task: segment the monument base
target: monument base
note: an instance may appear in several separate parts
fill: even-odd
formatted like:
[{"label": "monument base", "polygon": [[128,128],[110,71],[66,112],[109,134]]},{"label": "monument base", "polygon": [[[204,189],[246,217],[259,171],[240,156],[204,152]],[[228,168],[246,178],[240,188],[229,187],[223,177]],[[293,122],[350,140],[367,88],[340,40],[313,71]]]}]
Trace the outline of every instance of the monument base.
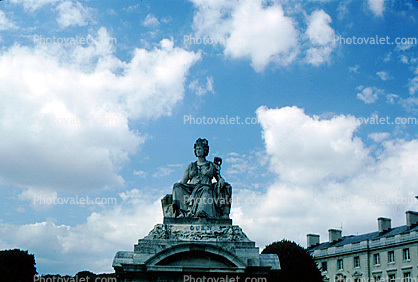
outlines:
[{"label": "monument base", "polygon": [[113,261],[113,266],[119,281],[125,282],[154,281],[237,281],[247,278],[259,278],[251,281],[271,281],[277,274],[280,268],[279,260],[276,254],[261,254],[253,241],[249,240],[240,227],[232,225],[232,220],[228,219],[182,218],[164,218],[164,224],[158,224],[151,230],[147,236],[139,240],[133,251],[118,251]]}]

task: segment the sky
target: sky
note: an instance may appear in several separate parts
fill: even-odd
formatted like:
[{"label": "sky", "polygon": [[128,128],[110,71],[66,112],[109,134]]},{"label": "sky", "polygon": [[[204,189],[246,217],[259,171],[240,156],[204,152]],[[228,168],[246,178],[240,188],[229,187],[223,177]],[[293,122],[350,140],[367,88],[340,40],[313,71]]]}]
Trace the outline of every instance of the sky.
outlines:
[{"label": "sky", "polygon": [[268,244],[285,238],[306,246],[306,233],[320,234],[322,242],[328,240],[328,228],[341,229],[345,236],[377,231],[377,217],[391,217],[393,226],[405,225],[405,210],[418,210],[418,119],[418,73],[417,38],[418,2],[414,0],[305,0],[104,0],[98,1],[48,0],[3,0],[0,6],[0,249],[20,248],[35,255],[38,274],[73,274],[84,269],[97,273],[114,271],[111,266],[114,255],[120,250],[133,251],[133,245],[163,219],[160,199],[171,192],[173,184],[180,180],[187,165],[194,160],[193,145],[197,138],[208,138],[210,147],[209,160],[217,156],[223,158],[222,175],[233,187],[232,219],[261,250]]}]

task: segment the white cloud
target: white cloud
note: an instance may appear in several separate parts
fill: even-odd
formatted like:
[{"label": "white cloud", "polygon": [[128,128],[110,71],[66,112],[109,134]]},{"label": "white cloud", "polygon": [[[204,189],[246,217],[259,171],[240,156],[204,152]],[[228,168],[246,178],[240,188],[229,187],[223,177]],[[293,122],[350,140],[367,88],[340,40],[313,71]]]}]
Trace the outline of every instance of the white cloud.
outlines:
[{"label": "white cloud", "polygon": [[309,16],[308,21],[308,27],[306,31],[306,34],[313,45],[328,45],[329,43],[334,41],[334,31],[329,25],[332,21],[331,17],[326,13],[322,10],[316,10]]},{"label": "white cloud", "polygon": [[368,135],[368,138],[372,139],[374,141],[379,143],[389,138],[390,137],[390,133],[386,132],[380,132],[378,133],[372,133]]},{"label": "white cloud", "polygon": [[359,138],[353,137],[359,125],[354,117],[341,115],[328,119],[320,119],[306,115],[301,109],[294,107],[290,108],[270,109],[262,107],[257,112],[263,131],[263,136],[271,170],[276,174],[276,182],[268,186],[266,194],[252,191],[244,191],[234,194],[241,199],[238,204],[234,205],[232,215],[234,222],[240,225],[249,237],[261,245],[285,238],[302,243],[306,242],[306,233],[317,233],[323,236],[321,241],[326,241],[328,228],[343,228],[343,235],[371,232],[370,226],[377,226],[376,218],[382,216],[391,217],[395,226],[405,224],[404,212],[416,206],[415,192],[411,189],[418,180],[418,140],[414,139],[409,141],[399,139],[389,140],[390,136],[384,133],[372,137],[381,142],[381,147],[372,153],[371,148],[367,148]]},{"label": "white cloud", "polygon": [[33,207],[38,210],[41,209],[46,209],[51,208],[53,204],[56,200],[58,197],[58,193],[55,191],[46,190],[34,189],[27,189],[22,192],[22,193],[18,195],[18,198],[23,201],[27,201],[31,202],[32,207]]},{"label": "white cloud", "polygon": [[204,95],[208,93],[214,93],[213,85],[214,83],[213,77],[209,76],[211,77],[206,77],[206,83],[205,85],[201,85],[199,84],[199,80],[197,79],[193,81],[189,84],[188,88],[199,96],[200,96]]},{"label": "white cloud", "polygon": [[400,55],[399,57],[401,62],[405,64],[409,64],[409,60],[407,56],[403,55]]},{"label": "white cloud", "polygon": [[137,11],[140,7],[142,5],[138,4],[134,4],[136,5],[131,5],[127,7],[125,7],[122,9],[128,12],[133,12]]},{"label": "white cloud", "polygon": [[159,21],[154,15],[150,14],[148,14],[144,20],[143,23],[144,26],[149,27],[155,27],[159,26],[160,22]]},{"label": "white cloud", "polygon": [[380,94],[381,96],[384,92],[384,91],[375,87],[369,87],[359,86],[355,89],[362,92],[357,93],[357,98],[363,101],[364,103],[369,104],[375,103],[378,99]]},{"label": "white cloud", "polygon": [[399,95],[393,94],[388,94],[386,95],[387,103],[394,104],[395,102],[399,97]]},{"label": "white cloud", "polygon": [[383,16],[384,9],[384,4],[385,0],[368,0],[368,6],[370,10],[376,16]]},{"label": "white cloud", "polygon": [[308,21],[308,27],[306,31],[306,35],[310,42],[311,46],[307,51],[306,59],[308,63],[317,66],[329,61],[331,52],[335,49],[335,33],[329,24],[333,21],[330,16],[322,10],[316,10],[309,16]]},{"label": "white cloud", "polygon": [[[330,56],[336,47],[335,40],[335,32],[331,26],[332,18],[322,10],[315,10],[307,19],[307,29],[303,34],[298,30],[297,21],[291,17],[297,11],[304,12],[299,4],[286,10],[287,16],[281,4],[288,8],[287,3],[275,1],[254,0],[242,1],[229,1],[217,0],[211,1],[191,0],[196,8],[193,26],[196,32],[195,36],[211,42],[218,42],[224,49],[224,55],[229,58],[236,59],[249,59],[253,68],[258,72],[263,71],[270,64],[282,66],[288,65],[295,61],[301,49],[306,49],[305,62],[317,66],[330,61]],[[301,46],[301,34],[307,41]]]},{"label": "white cloud", "polygon": [[[92,212],[85,222],[75,226],[61,225],[48,221],[22,225],[16,225],[0,223],[0,236],[9,248],[14,248],[26,249],[35,254],[37,263],[37,270],[41,273],[48,273],[55,272],[57,268],[62,269],[62,273],[73,274],[81,270],[87,269],[97,273],[112,272],[112,259],[118,250],[133,250],[133,245],[148,233],[157,222],[162,223],[162,215],[160,200],[156,200],[138,190],[134,189],[120,194],[120,203],[100,212]],[[79,258],[74,261],[74,257]]]},{"label": "white cloud", "polygon": [[414,95],[418,90],[418,76],[415,77],[409,81],[409,91],[411,95]]},{"label": "white cloud", "polygon": [[392,58],[392,52],[388,52],[385,56],[383,60],[385,62],[390,62]]},{"label": "white cloud", "polygon": [[3,30],[13,29],[17,27],[16,26],[14,22],[12,20],[8,19],[6,13],[4,11],[0,10],[0,31]]},{"label": "white cloud", "polygon": [[376,73],[380,78],[381,79],[384,81],[385,81],[392,78],[388,73],[384,71],[381,71]]},{"label": "white cloud", "polygon": [[213,77],[209,76],[211,77],[206,77],[206,88],[208,92],[214,93],[214,87],[213,89],[214,81]]},{"label": "white cloud", "polygon": [[161,167],[157,168],[155,172],[153,173],[153,177],[158,178],[162,178],[171,175],[175,170],[173,168],[166,166],[165,167]]},{"label": "white cloud", "polygon": [[418,98],[414,97],[410,97],[405,99],[400,99],[399,103],[409,112],[416,114],[418,113]]},{"label": "white cloud", "polygon": [[266,183],[271,177],[271,172],[268,171],[267,162],[268,161],[266,153],[263,151],[256,150],[251,152],[248,154],[242,154],[235,152],[231,152],[226,155],[223,162],[223,167],[222,174],[225,180],[233,185],[234,195],[239,191],[248,189],[256,191],[265,190]]},{"label": "white cloud", "polygon": [[358,73],[358,68],[359,70],[360,66],[356,64],[354,67],[349,67],[348,70],[349,68],[349,72]]},{"label": "white cloud", "polygon": [[55,4],[60,0],[9,0],[10,2],[10,3],[22,5],[27,10],[34,11],[44,6],[45,5],[51,4],[51,5]]},{"label": "white cloud", "polygon": [[80,2],[76,1],[65,1],[59,4],[57,8],[59,13],[57,21],[61,27],[65,28],[71,26],[86,26],[90,20],[90,16],[89,9],[83,6]]},{"label": "white cloud", "polygon": [[404,43],[406,44],[397,44],[395,50],[398,51],[404,51],[408,50],[413,47],[415,47],[416,44],[408,43]]},{"label": "white cloud", "polygon": [[411,95],[415,95],[415,94],[418,90],[418,67],[417,67],[414,73],[416,76],[414,78],[410,79],[408,84],[409,88],[409,92]]},{"label": "white cloud", "polygon": [[145,178],[147,176],[147,172],[140,170],[139,171],[135,170],[134,170],[133,174],[142,178]]},{"label": "white cloud", "polygon": [[[225,160],[226,168],[224,172],[229,177],[234,178],[234,183],[240,180],[246,181],[253,178],[253,183],[246,183],[251,185],[255,184],[254,180],[256,180],[257,176],[264,177],[260,173],[259,168],[266,166],[267,162],[265,154],[258,152],[252,153],[248,155],[244,154],[240,154],[232,152],[227,155]],[[244,184],[240,184],[239,187],[244,186]],[[249,179],[245,179],[247,176]]]},{"label": "white cloud", "polygon": [[93,45],[68,48],[58,45],[37,45],[33,48],[14,46],[7,49],[0,55],[0,97],[0,135],[9,137],[0,139],[0,165],[5,168],[0,173],[1,184],[5,184],[41,190],[67,190],[96,189],[123,185],[123,179],[119,174],[119,170],[144,140],[140,133],[131,131],[128,125],[128,120],[155,118],[170,114],[172,108],[183,98],[185,79],[189,68],[200,58],[199,54],[174,47],[170,40],[163,40],[160,45],[152,50],[135,49],[132,59],[126,62],[120,60],[113,55],[113,47],[109,42],[109,35],[103,27],[95,38]]},{"label": "white cloud", "polygon": [[[310,117],[304,114],[303,110],[295,107],[288,107],[278,110],[269,110],[265,108],[258,108],[257,113],[263,132],[263,136],[265,140],[267,153],[271,156],[271,168],[279,175],[281,180],[291,183],[298,184],[316,183],[330,178],[339,179],[350,176],[362,168],[362,164],[367,160],[368,151],[364,147],[361,141],[352,135],[360,123],[353,117],[337,116],[329,120],[321,120],[318,116]],[[277,131],[281,131],[280,136],[270,134]]]},{"label": "white cloud", "polygon": [[212,1],[192,0],[197,10],[194,16],[194,27],[198,36],[208,37],[219,41],[226,37],[224,53],[226,56],[235,59],[250,59],[252,67],[258,72],[263,71],[268,64],[273,63],[284,65],[288,64],[294,60],[297,53],[298,33],[295,27],[295,23],[290,17],[286,17],[282,8],[279,4],[268,5],[264,5],[263,1],[256,0],[242,1],[222,1],[218,0]]},{"label": "white cloud", "polygon": [[337,9],[338,13],[338,18],[341,20],[345,18],[345,17],[349,12],[348,6],[351,4],[352,0],[347,0],[345,1],[341,1],[339,4]]}]

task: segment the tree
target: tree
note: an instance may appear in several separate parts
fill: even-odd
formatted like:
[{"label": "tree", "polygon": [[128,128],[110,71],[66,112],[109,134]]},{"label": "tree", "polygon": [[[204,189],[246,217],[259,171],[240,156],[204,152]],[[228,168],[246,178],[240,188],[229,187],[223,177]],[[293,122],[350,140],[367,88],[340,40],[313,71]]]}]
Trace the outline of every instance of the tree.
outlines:
[{"label": "tree", "polygon": [[281,270],[280,270],[277,282],[285,281],[288,282],[300,282],[304,281],[315,282],[322,282],[323,280],[322,276],[313,258],[307,250],[294,242],[284,239],[278,242],[275,242],[265,247],[265,249],[261,252],[264,254],[277,254],[279,258]]},{"label": "tree", "polygon": [[74,277],[76,277],[80,279],[81,278],[89,278],[90,281],[94,281],[97,277],[97,275],[89,271],[81,271],[77,273]]},{"label": "tree", "polygon": [[28,282],[33,281],[33,276],[37,274],[36,267],[35,258],[33,254],[28,254],[28,251],[24,251],[16,249],[11,250],[6,250],[0,251],[0,281],[5,282]]}]

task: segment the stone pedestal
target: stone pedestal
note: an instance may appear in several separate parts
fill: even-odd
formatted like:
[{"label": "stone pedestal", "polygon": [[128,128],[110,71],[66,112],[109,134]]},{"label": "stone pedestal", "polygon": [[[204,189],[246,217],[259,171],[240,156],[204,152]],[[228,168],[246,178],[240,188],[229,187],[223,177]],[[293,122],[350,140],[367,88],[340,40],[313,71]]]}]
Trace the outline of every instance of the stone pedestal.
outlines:
[{"label": "stone pedestal", "polygon": [[231,219],[179,218],[165,218],[163,224],[158,224],[151,230],[147,236],[139,240],[133,251],[118,251],[113,261],[113,266],[120,282],[156,281],[244,281],[244,278],[258,278],[254,281],[273,281],[280,268],[278,257],[272,254],[259,254],[259,248],[245,235],[240,227],[232,225]]}]

